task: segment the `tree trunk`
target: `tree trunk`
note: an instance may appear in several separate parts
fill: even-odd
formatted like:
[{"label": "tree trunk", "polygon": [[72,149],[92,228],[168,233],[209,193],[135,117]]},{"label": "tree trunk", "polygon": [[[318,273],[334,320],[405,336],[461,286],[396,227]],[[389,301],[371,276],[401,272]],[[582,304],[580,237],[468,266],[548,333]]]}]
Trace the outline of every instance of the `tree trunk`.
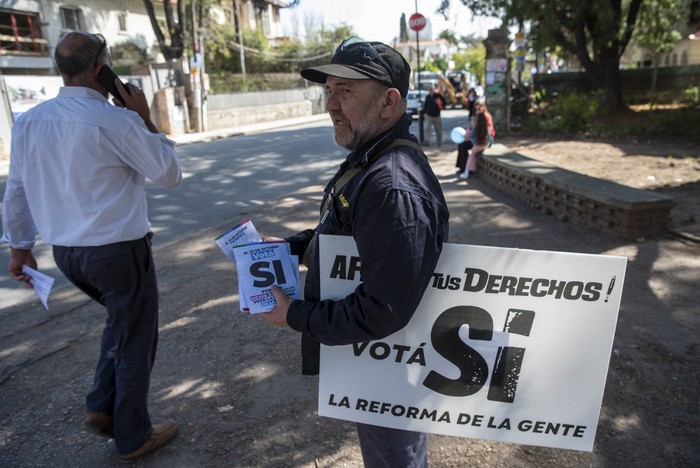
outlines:
[{"label": "tree trunk", "polygon": [[610,110],[619,111],[626,109],[622,96],[621,75],[620,77],[619,62],[616,50],[607,50],[601,55],[600,62],[601,66],[600,87],[604,94],[604,99],[605,103]]},{"label": "tree trunk", "polygon": [[655,103],[655,96],[657,87],[658,73],[658,69],[660,54],[656,53],[654,54],[653,65],[652,80],[650,94],[650,111],[652,111],[654,107]]}]

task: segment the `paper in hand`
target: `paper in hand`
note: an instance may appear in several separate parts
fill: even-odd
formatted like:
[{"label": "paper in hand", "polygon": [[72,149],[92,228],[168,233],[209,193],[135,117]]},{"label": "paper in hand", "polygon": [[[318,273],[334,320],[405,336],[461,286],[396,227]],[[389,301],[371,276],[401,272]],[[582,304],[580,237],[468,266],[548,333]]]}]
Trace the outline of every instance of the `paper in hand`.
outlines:
[{"label": "paper in hand", "polygon": [[262,239],[253,224],[251,220],[247,220],[242,223],[230,229],[215,239],[216,243],[220,248],[232,261],[236,261],[235,257],[233,253],[233,248],[237,246],[262,242]]},{"label": "paper in hand", "polygon": [[31,277],[31,281],[34,290],[46,309],[49,310],[48,303],[48,298],[55,280],[55,279],[26,265],[24,265],[22,269],[23,273]]},{"label": "paper in hand", "polygon": [[271,291],[271,285],[278,285],[286,295],[296,299],[300,298],[300,284],[298,266],[298,257],[291,255],[289,243],[284,242],[250,244],[233,248],[237,268],[239,289],[239,299],[241,310],[252,314],[270,311],[276,303]]}]

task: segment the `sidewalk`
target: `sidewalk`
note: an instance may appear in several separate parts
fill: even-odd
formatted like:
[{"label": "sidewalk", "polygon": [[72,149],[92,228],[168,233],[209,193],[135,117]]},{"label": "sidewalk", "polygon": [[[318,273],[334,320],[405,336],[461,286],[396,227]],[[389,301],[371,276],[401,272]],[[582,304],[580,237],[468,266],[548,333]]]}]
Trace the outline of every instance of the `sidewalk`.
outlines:
[{"label": "sidewalk", "polygon": [[190,133],[179,135],[169,136],[169,138],[179,144],[185,144],[208,141],[240,135],[259,133],[273,129],[305,124],[310,122],[325,121],[329,120],[329,116],[325,113],[308,116],[243,125],[235,127],[213,130],[197,133]]}]

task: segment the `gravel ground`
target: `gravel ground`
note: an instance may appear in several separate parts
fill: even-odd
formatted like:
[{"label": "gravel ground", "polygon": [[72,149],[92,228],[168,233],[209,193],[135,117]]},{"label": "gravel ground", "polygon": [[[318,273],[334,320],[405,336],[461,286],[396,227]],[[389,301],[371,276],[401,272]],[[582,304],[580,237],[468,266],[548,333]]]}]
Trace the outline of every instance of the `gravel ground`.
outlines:
[{"label": "gravel ground", "polygon": [[[700,376],[699,317],[700,244],[689,239],[697,230],[698,180],[700,176],[697,143],[671,142],[664,147],[646,142],[555,141],[507,138],[498,140],[513,149],[564,167],[604,178],[626,177],[619,182],[676,196],[680,208],[674,209],[674,228],[690,236],[662,236],[636,243],[611,239],[538,212],[475,177],[459,182],[454,172],[454,151],[428,152],[451,208],[451,242],[628,256],[629,260],[616,336],[594,450],[589,453],[439,436],[430,437],[429,460],[432,467],[523,467],[700,466]],[[155,245],[162,304],[159,353],[152,381],[151,408],[154,421],[172,417],[180,423],[180,433],[173,442],[135,465],[146,467],[349,467],[362,466],[352,423],[316,416],[317,378],[301,377],[297,333],[268,326],[263,320],[238,313],[234,268],[211,240],[230,225],[213,226],[174,246]],[[0,310],[0,467],[67,466],[75,467],[120,466],[113,442],[80,432],[84,396],[91,382],[104,315],[101,309],[70,288],[57,291],[48,314],[37,301]],[[240,216],[250,217],[263,234],[286,235],[313,224],[321,187],[305,187],[294,195]],[[229,283],[214,280],[229,277]]]}]

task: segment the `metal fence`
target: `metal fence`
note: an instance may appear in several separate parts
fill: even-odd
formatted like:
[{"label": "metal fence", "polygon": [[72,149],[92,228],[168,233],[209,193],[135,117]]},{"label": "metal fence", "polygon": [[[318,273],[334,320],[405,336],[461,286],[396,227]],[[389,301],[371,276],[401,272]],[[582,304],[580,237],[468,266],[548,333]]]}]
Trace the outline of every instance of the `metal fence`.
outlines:
[{"label": "metal fence", "polygon": [[[535,89],[545,88],[548,93],[567,91],[577,91],[586,92],[591,91],[591,85],[584,72],[563,72],[548,74],[534,74],[534,81]],[[700,65],[688,65],[690,66],[662,67],[658,69],[657,91],[678,91],[700,85]],[[653,69],[649,68],[642,69],[620,70],[623,94],[631,94],[648,91],[651,86]]]}]

